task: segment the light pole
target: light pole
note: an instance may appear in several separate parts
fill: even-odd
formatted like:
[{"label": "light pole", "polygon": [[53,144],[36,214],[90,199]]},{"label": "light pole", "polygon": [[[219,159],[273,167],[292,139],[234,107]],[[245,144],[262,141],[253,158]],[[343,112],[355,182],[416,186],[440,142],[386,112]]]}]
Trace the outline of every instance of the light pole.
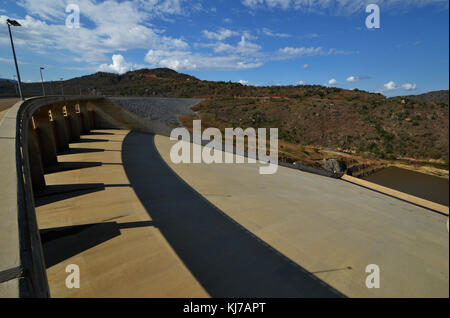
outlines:
[{"label": "light pole", "polygon": [[45,90],[43,77],[42,72],[42,70],[46,69],[42,67],[40,67],[41,82],[42,84],[43,96],[46,96]]},{"label": "light pole", "polygon": [[61,80],[61,88],[62,96],[64,96],[63,82],[63,78],[59,79]]},{"label": "light pole", "polygon": [[11,30],[11,26],[13,26],[18,27],[22,25],[18,22],[14,20],[7,19],[7,23],[9,32],[12,50],[14,59],[18,82],[19,93],[21,100],[24,100],[23,93],[22,95],[21,80],[19,70],[17,62],[15,50],[12,35]]}]

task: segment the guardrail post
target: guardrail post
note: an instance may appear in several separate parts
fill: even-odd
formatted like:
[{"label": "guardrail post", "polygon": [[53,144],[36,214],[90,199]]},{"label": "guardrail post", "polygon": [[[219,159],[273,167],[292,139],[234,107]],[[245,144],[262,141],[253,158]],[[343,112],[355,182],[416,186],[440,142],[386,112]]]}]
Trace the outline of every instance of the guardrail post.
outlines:
[{"label": "guardrail post", "polygon": [[54,166],[58,163],[55,137],[53,127],[54,123],[50,121],[49,111],[49,107],[42,107],[33,115],[37,131],[42,161],[44,167]]},{"label": "guardrail post", "polygon": [[28,129],[28,151],[30,171],[31,175],[32,187],[35,192],[44,189],[46,184],[45,181],[43,166],[41,156],[41,152],[39,146],[39,142],[35,124],[33,118],[31,119]]},{"label": "guardrail post", "polygon": [[69,139],[67,131],[66,122],[62,109],[62,105],[58,104],[54,104],[51,108],[52,115],[56,134],[55,133],[56,140],[56,144],[58,152],[62,152],[69,149]]}]

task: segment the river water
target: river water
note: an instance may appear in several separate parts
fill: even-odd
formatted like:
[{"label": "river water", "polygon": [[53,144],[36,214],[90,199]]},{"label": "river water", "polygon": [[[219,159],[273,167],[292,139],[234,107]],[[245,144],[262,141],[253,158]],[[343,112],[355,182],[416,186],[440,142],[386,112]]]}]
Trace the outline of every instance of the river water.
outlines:
[{"label": "river water", "polygon": [[447,206],[449,206],[449,179],[442,178],[409,170],[393,167],[388,167],[362,179],[412,195],[437,203]]}]

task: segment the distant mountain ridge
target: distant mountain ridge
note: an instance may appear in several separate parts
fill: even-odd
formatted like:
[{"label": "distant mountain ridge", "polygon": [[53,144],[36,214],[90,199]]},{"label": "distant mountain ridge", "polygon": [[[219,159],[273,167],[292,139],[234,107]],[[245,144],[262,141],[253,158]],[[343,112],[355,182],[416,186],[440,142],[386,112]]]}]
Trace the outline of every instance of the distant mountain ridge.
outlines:
[{"label": "distant mountain ridge", "polygon": [[15,83],[18,81],[15,80],[3,78],[0,78],[0,83],[2,81],[7,82],[11,82]]},{"label": "distant mountain ridge", "polygon": [[[228,96],[256,96],[260,95],[269,96],[283,96],[292,95],[296,88],[303,87],[323,87],[319,85],[310,85],[294,86],[296,85],[256,87],[233,82],[215,81],[204,81],[192,76],[177,72],[167,68],[158,68],[154,69],[142,69],[128,72],[120,75],[115,73],[101,72],[61,81],[45,82],[46,90],[51,94],[57,95],[61,93],[61,84],[63,84],[65,94],[79,94],[81,89],[83,94],[102,94],[108,96],[148,96],[171,97],[202,97],[215,95]],[[401,96],[405,98],[426,102],[449,103],[449,90],[440,90],[417,95]],[[16,92],[13,84],[17,81],[0,78],[0,97],[8,97],[15,96]],[[42,87],[40,82],[22,83],[25,96],[34,96],[42,94]]]},{"label": "distant mountain ridge", "polygon": [[436,91],[433,91],[418,95],[414,95],[404,96],[403,97],[420,101],[427,102],[446,103],[448,106],[449,102],[449,90],[440,90]]}]

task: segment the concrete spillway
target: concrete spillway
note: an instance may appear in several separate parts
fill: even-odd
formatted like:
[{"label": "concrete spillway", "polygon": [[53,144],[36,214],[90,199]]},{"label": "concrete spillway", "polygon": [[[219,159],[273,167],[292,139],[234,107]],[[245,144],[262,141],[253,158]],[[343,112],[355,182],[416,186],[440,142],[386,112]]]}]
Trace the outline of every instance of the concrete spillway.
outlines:
[{"label": "concrete spillway", "polygon": [[[8,129],[18,122],[30,131],[18,143],[28,149],[22,161],[30,160],[30,167],[21,172],[24,177],[23,192],[14,197],[15,188],[5,186],[1,196],[4,203],[0,210],[2,230],[0,272],[16,265],[19,244],[14,244],[17,201],[30,194],[36,208],[22,211],[20,205],[17,213],[36,217],[40,240],[32,241],[34,250],[42,248],[43,257],[34,254],[35,264],[43,267],[49,295],[56,297],[390,297],[449,297],[449,243],[446,216],[348,182],[283,167],[274,175],[259,175],[259,164],[172,164],[169,154],[173,143],[166,135],[177,113],[186,114],[195,100],[177,100],[170,112],[170,99],[163,108],[155,98],[142,108],[143,100],[56,100],[50,103],[43,99],[12,109],[0,127],[2,145],[14,149],[15,134]],[[68,289],[65,284],[68,264],[77,264],[80,268],[80,289]],[[380,289],[369,289],[366,285],[366,266],[375,263],[380,269]],[[3,156],[2,161],[9,171],[2,170],[2,180],[13,180],[15,173],[14,157]],[[0,283],[0,295],[15,295],[17,288],[13,274],[11,280]],[[28,233],[19,226],[19,238]],[[15,112],[22,114],[22,121],[16,121]]]},{"label": "concrete spillway", "polygon": [[[55,195],[48,194],[37,200],[37,216],[44,235],[44,251],[48,260],[48,274],[52,295],[59,297],[81,296],[120,297],[193,297],[202,296],[225,297],[342,297],[448,297],[448,236],[445,216],[431,213],[412,205],[342,181],[281,167],[275,176],[258,175],[258,165],[247,164],[239,165],[175,165],[170,162],[169,153],[172,142],[166,137],[126,131],[103,130],[88,138],[93,141],[72,145],[75,153],[58,157],[61,162],[78,162],[81,168],[47,175],[46,180],[50,189],[55,188]],[[85,282],[80,290],[69,290],[64,286],[65,268],[69,264],[79,264]],[[381,270],[382,289],[367,289],[365,267],[370,264],[378,264]],[[57,194],[58,186],[71,183],[80,190]],[[76,152],[76,148],[84,148],[86,152]]]}]

